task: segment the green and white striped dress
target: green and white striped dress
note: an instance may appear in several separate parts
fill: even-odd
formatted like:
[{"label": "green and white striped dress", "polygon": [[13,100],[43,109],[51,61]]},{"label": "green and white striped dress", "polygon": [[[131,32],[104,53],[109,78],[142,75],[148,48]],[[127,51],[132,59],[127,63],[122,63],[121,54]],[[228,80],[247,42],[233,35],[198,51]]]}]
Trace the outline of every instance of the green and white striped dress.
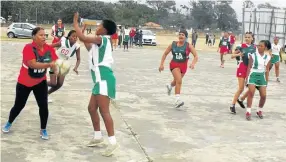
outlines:
[{"label": "green and white striped dress", "polygon": [[107,37],[108,36],[102,36],[102,42],[100,46],[96,45],[98,44],[93,44],[91,49],[89,52],[89,65],[91,72],[91,74],[94,85],[92,92],[93,95],[102,95],[107,96],[112,99],[115,99],[116,91],[116,80],[111,67],[114,61],[112,55],[112,51],[111,44]]}]

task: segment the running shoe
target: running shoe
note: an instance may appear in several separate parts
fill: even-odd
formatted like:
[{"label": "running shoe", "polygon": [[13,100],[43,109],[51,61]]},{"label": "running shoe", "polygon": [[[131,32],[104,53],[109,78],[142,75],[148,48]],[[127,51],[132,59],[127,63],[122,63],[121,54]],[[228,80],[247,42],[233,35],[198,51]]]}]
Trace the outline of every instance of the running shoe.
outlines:
[{"label": "running shoe", "polygon": [[176,100],[175,107],[175,108],[179,108],[184,105],[184,102],[180,100],[178,100],[177,102]]},{"label": "running shoe", "polygon": [[48,96],[48,103],[52,103],[53,101],[50,96],[49,98]]},{"label": "running shoe", "polygon": [[281,82],[279,78],[278,77],[276,81],[280,83]]},{"label": "running shoe", "polygon": [[108,157],[112,155],[113,155],[114,151],[115,151],[120,147],[118,143],[117,143],[113,145],[109,144],[105,151],[103,153],[102,151],[102,156],[104,156]]},{"label": "running shoe", "polygon": [[262,111],[258,111],[257,114],[260,119],[263,119]]},{"label": "running shoe", "polygon": [[40,132],[40,135],[42,139],[47,140],[49,139],[48,134],[46,129],[42,129]]},{"label": "running shoe", "polygon": [[245,106],[243,102],[244,101],[242,101],[238,99],[237,100],[237,101],[241,108],[245,108]]},{"label": "running shoe", "polygon": [[251,119],[251,113],[247,112],[246,113],[246,118],[249,122]]},{"label": "running shoe", "polygon": [[172,89],[171,85],[166,85],[167,91],[167,93],[170,97]]},{"label": "running shoe", "polygon": [[234,105],[229,107],[231,108],[230,109],[231,113],[236,114],[236,110]]},{"label": "running shoe", "polygon": [[7,122],[3,128],[2,127],[2,132],[7,133],[9,132],[12,125],[11,123]]},{"label": "running shoe", "polygon": [[93,147],[98,146],[104,143],[104,139],[102,138],[98,139],[93,139],[86,145],[89,147]]}]

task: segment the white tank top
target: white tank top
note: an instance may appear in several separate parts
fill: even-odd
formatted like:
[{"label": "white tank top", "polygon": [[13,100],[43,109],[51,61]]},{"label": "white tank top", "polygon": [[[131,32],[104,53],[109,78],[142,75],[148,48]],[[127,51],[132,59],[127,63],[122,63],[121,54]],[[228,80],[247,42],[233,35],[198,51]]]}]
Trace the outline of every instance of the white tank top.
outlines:
[{"label": "white tank top", "polygon": [[276,55],[280,55],[279,54],[281,50],[281,46],[279,44],[275,45],[273,42],[272,47],[272,54]]}]

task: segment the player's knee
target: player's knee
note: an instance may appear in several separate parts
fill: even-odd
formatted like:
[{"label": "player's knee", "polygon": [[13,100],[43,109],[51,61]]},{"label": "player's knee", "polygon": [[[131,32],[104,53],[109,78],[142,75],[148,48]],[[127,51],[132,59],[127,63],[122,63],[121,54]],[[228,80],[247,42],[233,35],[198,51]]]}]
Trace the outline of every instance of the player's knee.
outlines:
[{"label": "player's knee", "polygon": [[260,94],[260,99],[262,100],[266,100],[266,94],[262,94],[261,96]]},{"label": "player's knee", "polygon": [[249,90],[248,95],[249,97],[253,97],[254,96],[254,92],[250,91]]},{"label": "player's knee", "polygon": [[90,114],[94,113],[96,111],[95,107],[89,104],[88,106],[88,110]]},{"label": "player's knee", "polygon": [[240,94],[244,91],[244,87],[240,87],[239,86],[238,91]]},{"label": "player's knee", "polygon": [[176,85],[181,85],[182,83],[182,78],[177,79],[175,81]]}]

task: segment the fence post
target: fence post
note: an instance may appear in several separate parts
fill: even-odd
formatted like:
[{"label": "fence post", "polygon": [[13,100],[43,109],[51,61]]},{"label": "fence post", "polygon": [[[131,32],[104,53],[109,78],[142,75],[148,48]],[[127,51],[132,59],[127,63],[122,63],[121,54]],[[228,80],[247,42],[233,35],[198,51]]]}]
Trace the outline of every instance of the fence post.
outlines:
[{"label": "fence post", "polygon": [[[257,22],[256,18],[257,20],[256,13],[256,7],[254,10],[254,19],[253,32],[254,36],[256,36],[255,31]],[[256,40],[257,40],[257,39],[256,38]]]},{"label": "fence post", "polygon": [[241,39],[241,43],[243,43],[243,39],[245,31],[245,9],[243,6],[242,11],[242,30]]},{"label": "fence post", "polygon": [[285,9],[284,22],[284,40],[283,45],[285,45],[286,43],[286,11]]},{"label": "fence post", "polygon": [[270,25],[270,29],[269,33],[268,40],[271,40],[272,29],[273,21],[274,13],[274,9],[272,9],[271,18]]}]

